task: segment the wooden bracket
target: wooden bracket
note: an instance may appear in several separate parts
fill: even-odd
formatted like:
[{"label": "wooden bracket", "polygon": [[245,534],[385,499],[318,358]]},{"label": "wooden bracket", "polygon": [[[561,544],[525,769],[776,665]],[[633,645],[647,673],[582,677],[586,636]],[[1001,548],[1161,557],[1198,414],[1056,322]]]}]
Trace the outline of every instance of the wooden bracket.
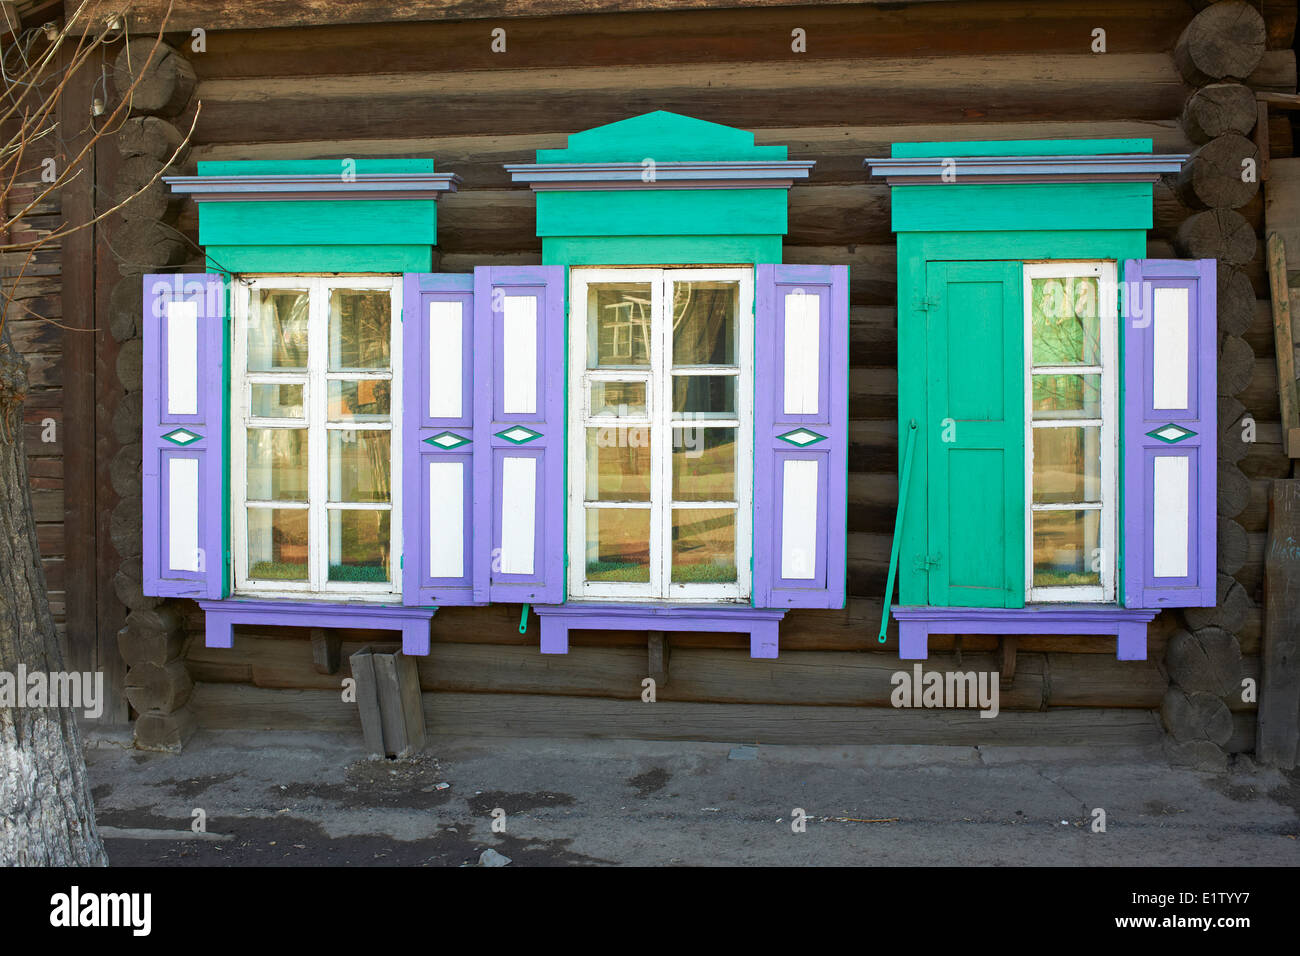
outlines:
[{"label": "wooden bracket", "polygon": [[667,633],[660,631],[648,631],[648,675],[655,680],[657,686],[664,686],[668,683],[669,669],[670,647]]},{"label": "wooden bracket", "polygon": [[341,664],[341,652],[342,640],[336,631],[320,628],[311,628],[311,635],[313,666],[318,673],[332,675],[339,671]]},{"label": "wooden bracket", "polygon": [[1000,689],[1007,689],[1012,685],[1015,675],[1017,660],[1018,636],[1014,635],[1007,635],[1000,638],[1001,663],[1000,680]]},{"label": "wooden bracket", "polygon": [[1292,440],[1292,435],[1300,425],[1300,401],[1297,397],[1296,370],[1293,357],[1293,333],[1285,242],[1279,233],[1271,231],[1266,240],[1267,270],[1270,288],[1278,381],[1279,403],[1282,427],[1283,452],[1292,458],[1300,458],[1300,449]]}]

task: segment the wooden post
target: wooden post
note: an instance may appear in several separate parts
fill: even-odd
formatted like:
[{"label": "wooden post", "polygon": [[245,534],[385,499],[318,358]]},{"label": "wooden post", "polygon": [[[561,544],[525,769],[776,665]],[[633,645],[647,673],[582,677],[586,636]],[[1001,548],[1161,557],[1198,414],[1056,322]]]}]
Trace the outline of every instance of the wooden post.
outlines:
[{"label": "wooden post", "polygon": [[366,744],[372,753],[397,757],[410,755],[423,749],[425,742],[425,727],[417,668],[413,658],[400,653],[400,645],[368,645],[349,657],[356,684],[356,697]]},{"label": "wooden post", "polygon": [[1018,635],[1007,635],[1000,638],[1001,659],[1000,688],[1005,690],[1011,686],[1014,680],[1017,663]]},{"label": "wooden post", "polygon": [[658,687],[665,686],[668,680],[670,648],[667,636],[663,631],[649,631],[648,636],[648,676],[652,678]]},{"label": "wooden post", "polygon": [[1273,480],[1269,508],[1269,528],[1265,559],[1264,608],[1264,628],[1262,637],[1256,754],[1259,762],[1283,769],[1295,768],[1300,740],[1300,479]]},{"label": "wooden post", "polygon": [[336,631],[319,628],[311,628],[311,634],[313,665],[316,671],[323,674],[336,674],[340,668],[342,639]]},{"label": "wooden post", "polygon": [[1294,363],[1292,324],[1285,243],[1280,234],[1273,232],[1267,238],[1267,262],[1271,297],[1283,445],[1284,453],[1293,458],[1300,457],[1300,449],[1289,439],[1294,430],[1300,427],[1300,403],[1297,399],[1296,369]]}]

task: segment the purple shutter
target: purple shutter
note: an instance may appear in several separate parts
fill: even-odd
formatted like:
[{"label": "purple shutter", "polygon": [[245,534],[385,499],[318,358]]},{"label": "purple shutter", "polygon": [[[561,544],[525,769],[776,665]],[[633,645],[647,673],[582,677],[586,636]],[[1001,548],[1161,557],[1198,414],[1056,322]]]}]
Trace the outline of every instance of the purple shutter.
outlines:
[{"label": "purple shutter", "polygon": [[143,275],[143,316],[142,553],[144,594],[160,597],[223,598],[226,578],[224,453],[225,445],[225,369],[227,354],[226,290],[222,276],[214,274]]},{"label": "purple shutter", "polygon": [[754,606],[773,608],[838,608],[844,606],[846,583],[848,372],[848,271],[846,266],[758,265],[756,307],[754,530]]},{"label": "purple shutter", "polygon": [[488,564],[474,561],[475,502],[491,488],[475,483],[475,456],[488,457],[488,447],[474,435],[474,399],[476,378],[474,364],[474,276],[467,274],[406,274],[404,278],[403,311],[403,605],[414,606],[486,604],[488,599]]},{"label": "purple shutter", "polygon": [[1215,260],[1127,260],[1125,264],[1123,326],[1125,380],[1122,449],[1124,465],[1124,525],[1123,549],[1125,606],[1141,608],[1214,606],[1216,598],[1216,379],[1217,341]]},{"label": "purple shutter", "polygon": [[561,266],[478,267],[474,273],[475,337],[475,375],[474,442],[490,453],[476,452],[474,486],[492,491],[490,497],[476,500],[475,561],[485,561],[490,569],[489,598],[494,602],[557,604],[564,602],[565,404],[565,268]]}]

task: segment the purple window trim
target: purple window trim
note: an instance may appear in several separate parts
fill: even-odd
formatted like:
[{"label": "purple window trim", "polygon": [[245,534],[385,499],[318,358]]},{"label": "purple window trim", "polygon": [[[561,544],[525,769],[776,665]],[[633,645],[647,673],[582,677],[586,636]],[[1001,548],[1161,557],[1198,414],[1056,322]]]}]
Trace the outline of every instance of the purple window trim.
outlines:
[{"label": "purple window trim", "polygon": [[1147,625],[1155,616],[1157,610],[1120,608],[1112,605],[1031,605],[1020,608],[967,608],[894,605],[891,610],[899,626],[899,658],[925,660],[928,656],[928,639],[931,634],[947,635],[952,634],[1115,635],[1117,639],[1117,659],[1122,660],[1146,660]]},{"label": "purple window trim", "polygon": [[207,647],[230,648],[233,644],[233,626],[237,624],[273,626],[366,628],[402,631],[402,652],[407,655],[428,655],[430,639],[430,622],[436,612],[436,608],[333,602],[303,602],[276,600],[237,600],[198,601],[205,614],[205,643]]},{"label": "purple window trim", "polygon": [[[475,351],[474,444],[483,451],[475,454],[475,488],[491,491],[475,498],[474,527],[492,531],[474,535],[475,566],[489,569],[488,597],[492,602],[562,603],[564,599],[565,415],[565,313],[566,271],[564,266],[504,266],[475,268]],[[503,575],[493,569],[499,553],[502,498],[500,461],[505,457],[538,457],[534,542],[534,575]],[[506,295],[531,295],[538,297],[537,372],[538,395],[535,413],[501,413],[504,393],[502,322],[504,313],[492,311]],[[519,446],[495,435],[518,425],[539,433],[539,437]]]},{"label": "purple window trim", "polygon": [[[843,608],[846,590],[848,394],[848,266],[813,266],[758,264],[756,277],[755,334],[755,397],[753,605],[759,608],[782,607]],[[820,293],[819,405],[817,415],[788,415],[784,413],[784,321],[783,296],[796,287]],[[785,580],[780,578],[782,514],[780,493],[784,460],[810,459],[819,461],[819,490],[816,570],[814,580]],[[776,437],[802,427],[826,436],[826,440],[800,448]]]},{"label": "purple window trim", "polygon": [[[1142,315],[1138,316],[1126,301],[1122,316],[1124,332],[1125,394],[1123,419],[1124,563],[1124,605],[1131,608],[1210,607],[1216,603],[1217,516],[1217,280],[1215,260],[1126,260],[1123,289],[1140,297]],[[1189,409],[1153,409],[1152,305],[1156,288],[1189,288]],[[1188,576],[1180,578],[1155,578],[1153,574],[1153,460],[1156,455],[1189,459]],[[1196,433],[1170,445],[1147,434],[1168,424],[1179,425]]]},{"label": "purple window trim", "polygon": [[[487,449],[475,441],[448,450],[424,441],[445,431],[473,439],[475,371],[474,346],[476,319],[474,304],[474,276],[467,274],[406,273],[403,280],[403,350],[405,371],[403,389],[403,480],[404,494],[402,582],[403,604],[407,606],[452,605],[479,605],[487,603],[487,567],[474,560],[475,490],[486,486],[477,483],[477,460],[488,457]],[[430,576],[429,463],[437,461],[459,461],[464,467],[463,557],[465,574],[458,578],[434,578]],[[457,418],[433,418],[429,416],[430,303],[436,301],[462,302],[462,415]]]},{"label": "purple window trim", "polygon": [[785,609],[752,608],[730,604],[706,605],[658,604],[619,604],[600,602],[571,602],[561,606],[540,606],[535,608],[541,623],[541,652],[545,654],[564,654],[568,652],[568,631],[577,629],[711,632],[748,634],[750,638],[750,657],[772,659],[778,656],[780,623],[786,613]]},{"label": "purple window trim", "polygon": [[[225,592],[226,572],[224,452],[225,432],[226,294],[222,275],[199,273],[195,274],[148,274],[143,276],[142,542],[143,593],[158,597],[221,598]],[[198,305],[197,351],[200,378],[197,390],[196,415],[167,414],[165,393],[167,380],[166,303],[191,300]],[[165,567],[169,552],[169,516],[168,461],[188,458],[199,462],[199,526],[200,572],[174,570]],[[161,437],[181,426],[202,437],[182,447]]]}]

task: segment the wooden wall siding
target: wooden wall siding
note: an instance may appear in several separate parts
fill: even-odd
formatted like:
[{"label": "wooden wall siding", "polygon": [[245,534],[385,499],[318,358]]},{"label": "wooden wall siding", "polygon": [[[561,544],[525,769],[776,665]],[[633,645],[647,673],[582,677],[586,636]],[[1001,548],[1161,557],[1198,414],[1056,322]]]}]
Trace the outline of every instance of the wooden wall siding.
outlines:
[{"label": "wooden wall siding", "polygon": [[[1030,5],[1006,2],[739,4],[736,9],[693,10],[652,0],[642,13],[593,13],[597,5],[538,0],[509,5],[507,54],[491,54],[488,19],[506,16],[505,3],[416,3],[396,13],[388,5],[181,0],[172,23],[205,26],[207,53],[188,53],[188,37],[175,35],[196,69],[202,111],[187,173],[195,160],[430,157],[464,183],[439,201],[439,251],[442,271],[468,271],[476,265],[540,263],[532,193],[512,186],[501,164],[530,161],[537,149],[564,147],[567,134],[660,108],[754,131],[757,143],[788,145],[790,158],[817,160],[811,178],[790,190],[785,262],[849,264],[851,277],[849,601],[842,611],[792,611],[782,628],[782,659],[765,669],[817,667],[895,667],[897,638],[876,642],[896,495],[896,281],[887,186],[869,181],[861,162],[897,141],[1150,137],[1158,153],[1194,150],[1178,118],[1189,92],[1170,54],[1197,7],[1182,0],[1058,0]],[[430,702],[477,697],[462,690],[507,691],[519,705],[497,713],[506,723],[585,696],[623,698],[619,669],[645,658],[643,634],[578,632],[564,673],[547,687],[534,622],[519,636],[517,606],[443,610],[434,622],[434,654],[421,665],[432,723],[447,726],[447,705]],[[1163,614],[1152,628],[1149,662],[1115,670],[1113,638],[1021,638],[1025,685],[1013,691],[1026,707],[1063,705],[1092,708],[1100,721],[1158,706],[1159,662],[1179,621]],[[279,706],[291,724],[295,703],[224,682],[315,688],[306,635],[241,633],[232,651],[211,652],[189,640],[195,715],[202,724],[261,720]],[[1256,351],[1249,383],[1226,407],[1225,418],[1250,410],[1258,422],[1258,443],[1236,449],[1249,503],[1238,519],[1248,538],[1236,579],[1254,599],[1237,633],[1247,668],[1256,666],[1267,480],[1283,470],[1271,367],[1271,327],[1265,303],[1254,308],[1244,338]],[[745,647],[739,635],[673,635],[699,676],[684,680],[674,707],[750,693],[741,709],[823,703],[812,680],[757,692],[764,677],[735,670],[736,691],[724,690]],[[1295,4],[1264,1],[1269,50],[1247,82],[1257,89],[1295,91]],[[1173,257],[1177,231],[1189,215],[1169,183],[1160,183],[1147,255]],[[935,654],[993,654],[996,638],[933,638]],[[1241,267],[1254,298],[1267,296],[1262,252]],[[1290,127],[1282,116],[1269,125],[1274,155],[1291,155]],[[1263,231],[1262,203],[1255,199],[1238,211],[1256,233]],[[197,241],[195,205],[184,204],[177,228]],[[834,706],[870,702],[837,679]],[[322,719],[326,706],[305,692],[300,719]],[[1251,749],[1253,713],[1244,718],[1231,747]],[[790,29],[808,30],[808,53],[790,51]],[[1107,29],[1107,54],[1090,53],[1091,30]],[[201,635],[201,614],[190,606],[184,629]],[[831,651],[877,651],[863,659]],[[396,16],[435,22],[384,23]]]}]

